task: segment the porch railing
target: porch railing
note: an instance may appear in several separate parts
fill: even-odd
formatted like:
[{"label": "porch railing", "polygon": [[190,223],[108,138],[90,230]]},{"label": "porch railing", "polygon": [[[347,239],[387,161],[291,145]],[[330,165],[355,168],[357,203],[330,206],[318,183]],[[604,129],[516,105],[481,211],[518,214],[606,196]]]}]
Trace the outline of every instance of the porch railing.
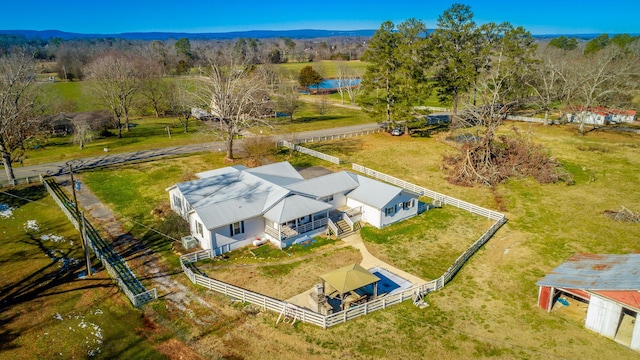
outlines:
[{"label": "porch railing", "polygon": [[279,230],[269,225],[265,225],[265,233],[277,239],[282,240],[290,238],[318,229],[327,225],[329,219],[327,216],[326,218],[316,219],[309,223],[300,225],[296,227],[282,226],[283,229]]}]

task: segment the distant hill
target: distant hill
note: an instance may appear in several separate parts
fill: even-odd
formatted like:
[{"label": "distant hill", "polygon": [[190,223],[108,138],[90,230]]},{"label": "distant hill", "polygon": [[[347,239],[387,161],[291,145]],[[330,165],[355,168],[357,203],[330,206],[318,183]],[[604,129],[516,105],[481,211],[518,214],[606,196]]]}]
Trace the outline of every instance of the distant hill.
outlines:
[{"label": "distant hill", "polygon": [[192,39],[223,39],[246,38],[276,38],[283,37],[300,39],[305,38],[338,37],[372,37],[376,30],[371,29],[344,31],[328,30],[300,29],[302,30],[260,30],[228,32],[208,33],[188,33],[166,32],[138,32],[114,34],[91,34],[73,33],[56,30],[45,30],[41,31],[33,30],[0,30],[0,34],[23,36],[28,39],[39,39],[60,38],[66,40],[76,39],[101,38],[117,38],[129,40],[161,40],[185,38]]},{"label": "distant hill", "polygon": [[[192,39],[217,39],[224,40],[240,38],[256,38],[260,39],[271,38],[279,38],[283,37],[297,39],[325,38],[326,37],[370,37],[374,35],[376,29],[348,30],[350,31],[334,30],[301,29],[299,30],[260,30],[225,32],[205,33],[163,32],[136,32],[113,34],[92,34],[74,33],[55,30],[0,30],[0,34],[5,34],[23,37],[29,40],[34,39],[39,39],[46,40],[52,38],[60,38],[66,40],[79,39],[116,38],[131,40],[161,40],[185,38]],[[601,34],[542,34],[540,35],[532,35],[536,38],[542,40],[555,38],[560,36],[573,37],[584,40],[590,40]],[[434,31],[431,28],[428,32]]]}]

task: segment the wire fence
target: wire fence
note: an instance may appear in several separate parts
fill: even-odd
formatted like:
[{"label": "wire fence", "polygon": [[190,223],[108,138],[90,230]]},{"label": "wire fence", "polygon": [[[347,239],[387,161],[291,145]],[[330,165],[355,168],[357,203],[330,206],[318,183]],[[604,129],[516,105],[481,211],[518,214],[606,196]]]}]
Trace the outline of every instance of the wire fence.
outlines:
[{"label": "wire fence", "polygon": [[83,215],[77,216],[76,205],[68,197],[61,187],[56,183],[54,179],[47,179],[40,177],[42,182],[49,193],[77,230],[83,231],[87,244],[117,285],[124,293],[134,306],[138,307],[154,299],[157,299],[157,292],[155,288],[148,290],[143,286],[133,273],[126,263],[100,235],[90,222]]}]

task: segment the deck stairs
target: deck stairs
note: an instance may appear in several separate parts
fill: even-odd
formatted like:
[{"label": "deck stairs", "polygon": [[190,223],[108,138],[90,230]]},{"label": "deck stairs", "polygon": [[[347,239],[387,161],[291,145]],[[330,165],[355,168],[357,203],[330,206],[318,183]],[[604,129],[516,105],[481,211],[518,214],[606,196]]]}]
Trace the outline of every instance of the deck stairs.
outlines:
[{"label": "deck stairs", "polygon": [[338,234],[336,234],[338,238],[343,238],[353,234],[358,231],[361,227],[361,226],[360,222],[355,222],[354,225],[353,229],[350,227],[348,223],[344,220],[339,220],[339,221],[335,223],[338,228]]}]

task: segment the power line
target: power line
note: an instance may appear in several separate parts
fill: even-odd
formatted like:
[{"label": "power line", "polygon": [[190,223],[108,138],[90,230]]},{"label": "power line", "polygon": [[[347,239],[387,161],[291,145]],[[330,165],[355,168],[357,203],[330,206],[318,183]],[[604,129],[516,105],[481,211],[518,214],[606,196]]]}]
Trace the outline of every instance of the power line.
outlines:
[{"label": "power line", "polygon": [[47,204],[34,200],[33,200],[15,195],[4,191],[0,191],[0,194],[3,194],[12,197],[22,200],[35,203],[41,205],[51,207],[59,207],[56,205]]}]

